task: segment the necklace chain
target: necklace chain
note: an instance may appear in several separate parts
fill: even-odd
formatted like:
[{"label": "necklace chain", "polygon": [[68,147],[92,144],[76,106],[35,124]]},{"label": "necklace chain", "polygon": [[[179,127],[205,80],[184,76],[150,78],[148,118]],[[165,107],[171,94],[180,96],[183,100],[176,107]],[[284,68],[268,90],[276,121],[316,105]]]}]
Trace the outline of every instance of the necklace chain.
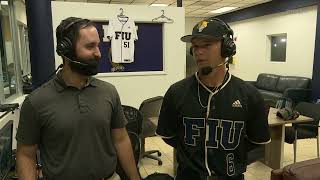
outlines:
[{"label": "necklace chain", "polygon": [[[228,72],[227,72],[224,77],[224,79],[221,85],[217,87],[214,87],[211,91],[210,93],[217,91],[219,91],[224,83],[227,81],[228,75],[227,77]],[[200,104],[202,108],[206,108],[208,107],[208,103],[205,107],[202,103],[200,93],[200,84],[198,81],[198,98],[199,104]]]},{"label": "necklace chain", "polygon": [[202,108],[207,108],[208,105],[206,106],[203,105],[201,101],[200,92],[199,93],[200,89],[199,91],[200,87],[199,83],[198,82],[198,98],[199,104],[200,104]]},{"label": "necklace chain", "polygon": [[[207,108],[208,106],[208,104],[205,106],[202,104],[200,92],[200,86],[198,82],[198,98],[199,104],[200,104],[202,108]],[[215,92],[218,88],[216,87],[215,86],[213,90],[211,90],[211,92]]]},{"label": "necklace chain", "polygon": [[[226,83],[229,76],[229,72],[228,74],[229,68],[226,74],[225,73],[222,83],[221,82],[220,86],[216,87],[213,88],[210,93],[217,91],[220,91],[221,87]],[[200,82],[198,82],[198,100],[201,107],[206,108],[208,107],[208,103],[206,106],[203,105],[201,101],[200,88]]]}]

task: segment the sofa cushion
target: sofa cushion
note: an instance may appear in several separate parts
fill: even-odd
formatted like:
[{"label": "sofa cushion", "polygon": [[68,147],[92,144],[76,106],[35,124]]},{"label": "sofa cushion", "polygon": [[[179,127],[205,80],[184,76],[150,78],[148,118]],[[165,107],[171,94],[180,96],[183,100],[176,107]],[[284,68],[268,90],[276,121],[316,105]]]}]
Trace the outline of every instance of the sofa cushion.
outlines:
[{"label": "sofa cushion", "polygon": [[319,180],[320,178],[320,170],[319,172],[320,166],[320,159],[318,158],[314,159],[313,159],[296,163],[289,165],[283,168],[283,174],[284,180]]},{"label": "sofa cushion", "polygon": [[310,80],[309,78],[300,77],[292,76],[282,76],[284,77],[279,77],[279,79],[276,86],[276,91],[279,92],[283,93],[287,88],[305,88],[305,89],[309,88]]},{"label": "sofa cushion", "polygon": [[270,91],[269,91],[258,89],[258,90],[261,94],[263,97],[263,99],[268,99],[274,102],[274,103],[279,99],[283,97],[283,94],[278,92]]},{"label": "sofa cushion", "polygon": [[260,74],[259,74],[257,79],[256,86],[259,89],[275,91],[275,90],[279,77],[278,75],[262,73]]}]

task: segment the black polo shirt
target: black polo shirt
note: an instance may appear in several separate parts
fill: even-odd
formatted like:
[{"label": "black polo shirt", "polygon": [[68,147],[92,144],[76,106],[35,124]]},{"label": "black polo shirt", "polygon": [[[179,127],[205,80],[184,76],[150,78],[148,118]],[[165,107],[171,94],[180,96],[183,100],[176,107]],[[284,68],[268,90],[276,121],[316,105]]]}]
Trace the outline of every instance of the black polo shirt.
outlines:
[{"label": "black polo shirt", "polygon": [[45,178],[57,180],[71,179],[82,180],[95,180],[110,175],[115,169],[117,161],[116,151],[111,136],[111,129],[125,127],[126,122],[121,105],[119,96],[114,86],[106,82],[93,78],[89,78],[87,86],[81,89],[71,86],[67,86],[61,77],[61,72],[57,76],[36,90],[26,98],[21,108],[20,120],[16,138],[19,143],[24,144],[38,144],[41,152],[41,158],[43,165],[43,171]]}]

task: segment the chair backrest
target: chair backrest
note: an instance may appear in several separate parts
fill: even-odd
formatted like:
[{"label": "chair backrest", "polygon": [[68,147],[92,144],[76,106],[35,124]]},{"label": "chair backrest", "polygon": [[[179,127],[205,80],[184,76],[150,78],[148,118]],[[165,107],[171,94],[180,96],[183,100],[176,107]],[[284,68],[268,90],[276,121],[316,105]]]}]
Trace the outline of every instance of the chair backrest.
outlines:
[{"label": "chair backrest", "polygon": [[302,102],[298,103],[295,109],[301,114],[306,116],[311,117],[316,121],[319,121],[320,119],[320,104],[316,104],[307,102]]},{"label": "chair backrest", "polygon": [[161,106],[162,104],[163,98],[162,96],[158,96],[156,97],[150,98],[143,101],[140,106],[139,109],[139,110],[141,113],[144,121],[149,118],[152,117],[158,117],[160,113]]},{"label": "chair backrest", "polygon": [[310,123],[305,123],[308,124],[314,124],[315,126],[308,129],[312,129],[313,130],[318,131],[317,125],[319,125],[320,115],[320,104],[316,104],[307,102],[299,102],[295,108],[296,112],[297,111],[302,115],[310,117],[314,119],[314,121]]},{"label": "chair backrest", "polygon": [[127,130],[136,133],[138,135],[140,135],[142,131],[142,121],[143,119],[141,114],[139,110],[133,107],[125,105],[122,105],[122,106],[124,113],[125,116],[128,122],[126,126]]},{"label": "chair backrest", "polygon": [[158,117],[160,113],[161,106],[162,104],[163,98],[162,96],[158,96],[156,97],[150,98],[143,101],[140,106],[139,109],[143,118],[142,126],[142,130],[141,137],[145,138],[146,137],[150,137],[155,135],[156,129],[157,128],[156,124],[155,124],[149,120],[149,118],[154,117]]}]

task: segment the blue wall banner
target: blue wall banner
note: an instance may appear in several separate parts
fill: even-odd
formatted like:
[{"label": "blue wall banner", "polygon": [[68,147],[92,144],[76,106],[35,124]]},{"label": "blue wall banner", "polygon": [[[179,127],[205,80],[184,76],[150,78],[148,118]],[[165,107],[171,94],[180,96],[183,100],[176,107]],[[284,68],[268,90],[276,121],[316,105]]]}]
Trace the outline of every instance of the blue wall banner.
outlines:
[{"label": "blue wall banner", "polygon": [[157,71],[163,71],[163,24],[159,23],[135,23],[137,31],[138,40],[135,41],[134,61],[130,63],[113,63],[111,59],[110,49],[111,43],[106,41],[107,37],[106,37],[109,21],[94,21],[96,25],[100,38],[101,44],[100,42],[101,60],[99,67],[99,73],[126,72],[134,72]]}]

